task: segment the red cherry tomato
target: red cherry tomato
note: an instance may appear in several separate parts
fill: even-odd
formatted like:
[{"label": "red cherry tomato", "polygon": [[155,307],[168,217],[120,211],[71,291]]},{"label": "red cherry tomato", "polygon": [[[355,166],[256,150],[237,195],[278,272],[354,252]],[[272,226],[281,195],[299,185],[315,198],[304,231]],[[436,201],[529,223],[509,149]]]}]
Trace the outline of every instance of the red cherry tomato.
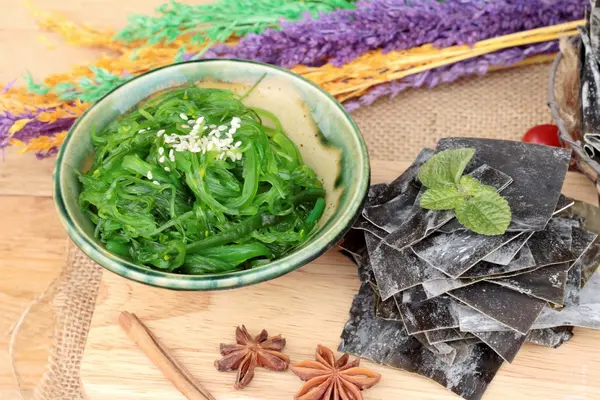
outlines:
[{"label": "red cherry tomato", "polygon": [[559,139],[559,131],[557,125],[546,124],[542,124],[544,125],[539,125],[532,128],[526,132],[522,139],[523,142],[546,145],[550,146],[559,147],[563,147]]}]

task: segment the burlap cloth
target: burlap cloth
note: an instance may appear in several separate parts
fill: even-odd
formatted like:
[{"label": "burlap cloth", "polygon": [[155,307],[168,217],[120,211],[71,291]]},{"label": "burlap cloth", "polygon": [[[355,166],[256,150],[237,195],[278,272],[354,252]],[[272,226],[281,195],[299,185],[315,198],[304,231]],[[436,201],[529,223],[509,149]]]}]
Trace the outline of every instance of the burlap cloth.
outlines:
[{"label": "burlap cloth", "polygon": [[[421,148],[434,145],[439,138],[447,136],[468,136],[519,140],[525,131],[533,125],[552,122],[547,102],[549,65],[539,65],[520,69],[492,73],[482,78],[474,78],[430,89],[417,89],[404,92],[394,99],[384,99],[355,111],[353,115],[365,138],[372,159],[407,161],[412,160]],[[28,399],[53,400],[83,399],[79,374],[80,364],[102,275],[102,269],[70,244],[66,265],[58,279],[29,309],[15,329],[12,346],[12,356],[16,373],[19,377],[23,396]],[[21,368],[20,354],[33,346],[47,346],[48,366],[42,377],[37,379],[18,375]]]}]

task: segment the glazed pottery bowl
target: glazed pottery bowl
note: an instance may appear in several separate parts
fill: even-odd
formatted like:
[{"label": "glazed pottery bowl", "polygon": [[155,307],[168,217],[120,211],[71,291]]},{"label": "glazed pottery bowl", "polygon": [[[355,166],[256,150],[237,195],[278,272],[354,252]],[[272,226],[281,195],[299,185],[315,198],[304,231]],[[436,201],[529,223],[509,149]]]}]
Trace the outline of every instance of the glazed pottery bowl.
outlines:
[{"label": "glazed pottery bowl", "polygon": [[[301,267],[318,257],[338,242],[351,226],[360,212],[367,194],[370,174],[367,150],[357,127],[340,104],[314,84],[286,70],[258,63],[234,60],[200,60],[167,66],[139,76],[110,92],[88,109],[76,122],[69,132],[57,158],[55,173],[54,195],[59,214],[69,236],[80,249],[97,263],[109,270],[128,279],[159,287],[184,290],[214,290],[246,286],[275,278]],[[254,88],[244,100],[247,106],[258,106],[275,114],[281,121],[286,132],[297,145],[306,163],[313,168],[322,181],[327,192],[325,212],[312,236],[287,255],[257,268],[217,275],[185,275],[163,272],[138,266],[106,250],[101,242],[94,237],[94,227],[88,216],[81,211],[78,200],[81,187],[76,172],[84,169],[94,151],[90,132],[102,130],[106,125],[138,104],[158,92],[192,83],[204,87],[224,88],[243,94]]]}]

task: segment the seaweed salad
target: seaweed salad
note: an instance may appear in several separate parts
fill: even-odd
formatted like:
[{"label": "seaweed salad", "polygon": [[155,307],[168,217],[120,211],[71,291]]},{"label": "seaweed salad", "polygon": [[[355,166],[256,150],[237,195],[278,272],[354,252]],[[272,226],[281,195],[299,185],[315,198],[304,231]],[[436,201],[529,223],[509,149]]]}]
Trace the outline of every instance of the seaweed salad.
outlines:
[{"label": "seaweed salad", "polygon": [[80,206],[95,225],[95,237],[102,241],[110,252],[147,268],[183,274],[209,274],[230,272],[260,266],[284,255],[304,241],[314,229],[325,208],[325,191],[315,172],[304,163],[296,145],[286,134],[278,118],[266,110],[247,107],[242,103],[244,97],[227,90],[189,86],[166,91],[139,105],[136,109],[113,121],[102,131],[91,133],[95,150],[91,167],[86,173],[79,173],[82,189],[79,199]]}]

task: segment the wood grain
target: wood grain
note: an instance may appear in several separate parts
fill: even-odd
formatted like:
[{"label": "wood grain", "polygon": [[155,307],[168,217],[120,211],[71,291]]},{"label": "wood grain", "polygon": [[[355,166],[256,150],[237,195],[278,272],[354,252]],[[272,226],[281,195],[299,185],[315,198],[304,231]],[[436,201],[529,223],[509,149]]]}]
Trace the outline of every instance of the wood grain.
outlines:
[{"label": "wood grain", "polygon": [[[134,400],[163,398],[173,400],[184,399],[181,395],[129,340],[117,325],[118,315],[124,310],[136,313],[173,353],[175,357],[219,399],[290,399],[302,384],[292,373],[278,373],[259,369],[253,382],[241,392],[232,388],[235,373],[219,373],[212,364],[218,356],[219,342],[233,342],[235,325],[244,324],[254,334],[265,328],[272,334],[282,334],[287,340],[285,351],[295,361],[313,358],[317,343],[336,348],[353,297],[359,286],[355,266],[334,249],[309,265],[275,280],[247,288],[211,293],[176,292],[143,286],[105,271],[81,369],[85,391],[90,400],[109,400],[123,398]],[[512,364],[504,366],[484,397],[489,400],[511,398],[526,399],[587,399],[600,398],[600,352],[595,344],[600,338],[600,332],[579,329],[571,342],[558,349],[549,349],[527,344]],[[365,399],[456,399],[455,395],[428,379],[402,371],[364,363],[383,375],[380,385],[365,392]],[[576,198],[597,204],[597,196],[589,182],[577,174],[570,174],[563,192]],[[390,181],[408,164],[373,161],[373,182]]]}]

